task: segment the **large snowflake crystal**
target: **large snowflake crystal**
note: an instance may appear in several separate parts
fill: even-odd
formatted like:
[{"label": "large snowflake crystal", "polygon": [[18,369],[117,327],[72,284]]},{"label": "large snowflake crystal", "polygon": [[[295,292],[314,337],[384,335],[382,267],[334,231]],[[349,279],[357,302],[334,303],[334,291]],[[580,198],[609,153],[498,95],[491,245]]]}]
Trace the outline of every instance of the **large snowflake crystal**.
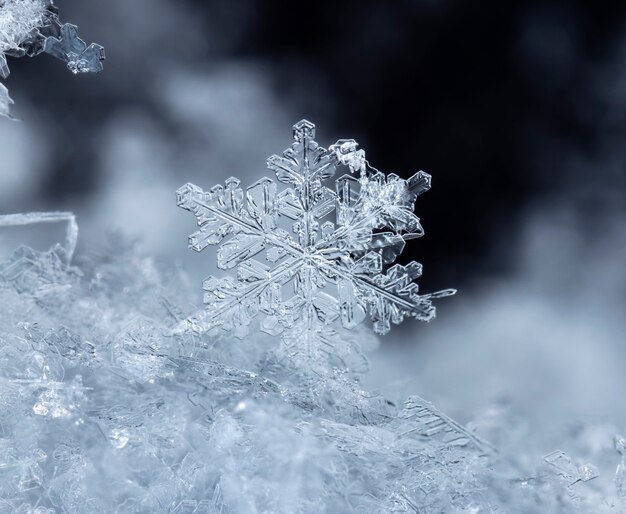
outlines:
[{"label": "large snowflake crystal", "polygon": [[[218,326],[244,336],[253,318],[262,313],[261,330],[274,335],[290,329],[298,337],[302,330],[311,331],[340,319],[342,327],[352,329],[370,315],[377,333],[386,334],[392,322],[398,324],[408,317],[429,321],[436,314],[431,300],[453,294],[453,289],[420,296],[415,280],[423,270],[418,262],[386,268],[402,252],[406,240],[423,235],[423,230],[412,209],[416,197],[430,188],[430,174],[420,171],[406,181],[395,174],[386,175],[370,167],[355,140],[340,140],[327,150],[314,142],[315,126],[304,119],[294,126],[294,143],[283,154],[270,157],[266,162],[284,188],[266,176],[243,191],[238,179],[232,177],[206,192],[190,183],[177,190],[177,205],[194,213],[201,228],[189,237],[189,247],[199,252],[209,245],[217,245],[217,267],[223,270],[237,270],[236,277],[209,277],[204,282],[206,312],[186,321],[186,328],[204,332]],[[351,173],[340,176],[334,183],[334,190],[327,187],[339,167],[347,167]]]}]

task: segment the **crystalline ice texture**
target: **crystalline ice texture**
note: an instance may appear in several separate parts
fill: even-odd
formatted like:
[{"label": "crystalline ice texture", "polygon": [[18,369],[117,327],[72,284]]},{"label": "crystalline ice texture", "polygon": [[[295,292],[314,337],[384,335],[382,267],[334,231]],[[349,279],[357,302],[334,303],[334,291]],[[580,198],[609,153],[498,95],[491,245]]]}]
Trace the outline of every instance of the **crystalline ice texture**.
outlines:
[{"label": "crystalline ice texture", "polygon": [[568,485],[572,485],[579,481],[586,482],[599,476],[599,472],[595,466],[591,464],[585,464],[579,467],[574,464],[566,453],[561,450],[556,450],[544,456],[544,460],[549,464],[553,471],[565,481]]},{"label": "crystalline ice texture", "polygon": [[[0,116],[10,116],[10,107],[13,103],[13,101],[10,97],[7,89],[4,85],[0,83]],[[0,69],[2,65],[2,57],[0,54]]]},{"label": "crystalline ice texture", "polygon": [[[344,328],[353,329],[369,315],[378,334],[388,333],[391,323],[397,324],[410,317],[424,321],[430,321],[436,313],[431,300],[453,294],[453,289],[420,296],[415,280],[421,275],[422,267],[416,262],[387,268],[403,250],[405,241],[423,235],[423,230],[412,209],[416,197],[430,188],[430,175],[422,171],[405,180],[394,174],[386,175],[368,166],[364,153],[353,140],[341,140],[327,151],[314,140],[315,126],[304,119],[294,126],[294,142],[283,154],[270,157],[267,163],[277,178],[264,177],[244,190],[234,176],[206,191],[187,183],[177,191],[178,205],[196,215],[200,229],[189,237],[189,247],[199,252],[209,245],[217,245],[217,267],[225,271],[236,270],[236,276],[209,277],[204,282],[206,312],[187,321],[182,330],[206,331],[216,327],[234,331],[236,336],[243,337],[253,319],[262,314],[261,329],[273,336],[300,326],[311,328],[338,320]],[[338,167],[344,165],[360,176],[343,175],[333,181]]]},{"label": "crystalline ice texture", "polygon": [[0,2],[0,78],[6,78],[9,73],[4,54],[19,56],[24,54],[23,50],[21,46],[44,21],[44,14],[50,2],[45,0],[4,0]]},{"label": "crystalline ice texture", "polygon": [[74,214],[70,212],[33,212],[31,213],[20,213],[16,214],[0,215],[0,227],[27,225],[46,223],[56,223],[61,222],[67,224],[66,232],[66,236],[63,247],[65,251],[67,262],[71,261],[77,243],[78,233],[78,228]]},{"label": "crystalline ice texture", "polygon": [[47,38],[44,45],[45,52],[66,62],[68,69],[74,73],[100,72],[103,68],[102,61],[105,59],[104,48],[100,45],[93,43],[88,46],[83,40],[78,37],[78,30],[76,26],[71,24],[64,24],[60,30],[60,34],[58,38],[52,37]]},{"label": "crystalline ice texture", "polygon": [[404,435],[408,435],[424,440],[435,440],[449,447],[470,447],[482,454],[492,454],[496,451],[489,443],[483,440],[438,410],[430,403],[417,396],[412,396],[407,399],[403,410],[399,413],[400,427],[404,429],[399,431]]},{"label": "crystalline ice texture", "polygon": [[[7,78],[10,73],[6,56],[19,57],[27,56],[32,57],[45,52],[64,61],[72,73],[98,72],[102,70],[102,62],[105,57],[103,47],[94,43],[88,46],[78,37],[76,25],[59,23],[58,10],[51,0],[0,0],[0,78]],[[12,102],[5,87],[0,83],[0,116],[10,117],[9,107]]]}]

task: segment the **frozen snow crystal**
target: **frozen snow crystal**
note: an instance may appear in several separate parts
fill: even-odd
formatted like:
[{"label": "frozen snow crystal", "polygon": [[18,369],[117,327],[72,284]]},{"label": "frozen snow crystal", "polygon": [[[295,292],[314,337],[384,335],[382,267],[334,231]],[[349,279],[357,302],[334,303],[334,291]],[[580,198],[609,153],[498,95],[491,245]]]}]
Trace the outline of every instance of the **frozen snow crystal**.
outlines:
[{"label": "frozen snow crystal", "polygon": [[[624,511],[616,496],[624,497],[624,441],[617,437],[614,444],[623,457],[614,480],[589,480],[598,473],[591,465],[580,466],[562,452],[554,452],[543,462],[509,417],[499,416],[493,421],[508,438],[498,453],[474,431],[460,424],[417,395],[398,405],[380,393],[365,390],[354,371],[363,371],[364,357],[348,338],[318,320],[311,331],[320,351],[333,357],[316,363],[299,346],[309,329],[299,324],[297,336],[279,352],[275,338],[256,333],[233,344],[229,334],[172,330],[195,309],[186,303],[192,287],[177,268],[162,268],[118,236],[111,236],[107,248],[79,258],[80,268],[68,262],[71,244],[40,251],[20,246],[0,268],[0,514],[105,513],[211,514],[248,513],[425,513],[618,513]],[[602,431],[568,430],[564,444],[574,459],[581,455],[605,469],[615,469],[616,454],[610,447],[615,430]],[[349,333],[359,342],[373,336],[362,324]],[[535,464],[542,463],[551,470],[536,474]],[[357,155],[352,163],[358,172],[363,161]],[[30,215],[12,216],[13,221],[33,219]]]},{"label": "frozen snow crystal", "polygon": [[66,237],[62,247],[65,253],[65,257],[68,262],[71,261],[77,243],[78,233],[78,227],[74,213],[70,212],[34,212],[30,213],[24,213],[0,215],[0,227],[9,227],[39,224],[58,223],[62,223],[66,224]]},{"label": "frozen snow crystal", "polygon": [[430,403],[417,396],[407,398],[404,409],[400,412],[399,417],[412,434],[427,440],[438,440],[451,447],[458,446],[468,446],[483,454],[491,454],[496,450],[489,444],[438,410]]},{"label": "frozen snow crystal", "polygon": [[79,38],[76,25],[66,24],[60,28],[60,33],[58,38],[51,36],[46,39],[44,47],[45,52],[66,62],[68,69],[74,73],[98,72],[102,70],[102,62],[105,58],[103,46],[93,43],[87,46],[85,42]]},{"label": "frozen snow crystal", "polygon": [[[196,215],[200,229],[189,237],[189,247],[199,252],[211,245],[217,246],[217,267],[224,271],[236,270],[236,276],[210,277],[204,281],[206,311],[182,324],[180,329],[201,332],[220,327],[243,338],[255,316],[262,314],[261,330],[272,335],[283,334],[286,341],[301,341],[306,348],[308,338],[321,339],[325,326],[338,320],[345,329],[353,329],[369,315],[378,334],[388,333],[391,323],[399,324],[407,317],[429,322],[436,314],[431,300],[453,294],[453,289],[421,295],[414,280],[421,275],[422,267],[416,262],[388,267],[403,250],[407,240],[422,236],[423,229],[412,208],[416,197],[429,189],[431,176],[422,171],[405,180],[394,174],[386,175],[368,166],[364,153],[353,140],[341,140],[326,150],[315,141],[315,125],[303,119],[293,127],[294,142],[283,154],[270,157],[266,163],[277,179],[263,177],[243,191],[237,178],[232,177],[206,191],[187,183],[177,191],[178,205]],[[359,173],[358,178],[347,173],[332,181],[340,166],[347,166],[350,173]]]},{"label": "frozen snow crystal", "polygon": [[586,482],[599,476],[597,468],[591,464],[587,464],[580,466],[575,465],[567,454],[561,450],[557,450],[545,456],[544,460],[549,464],[552,470],[570,486],[580,481]]},{"label": "frozen snow crystal", "polygon": [[5,117],[10,115],[10,106],[13,102],[9,95],[8,90],[4,85],[0,83],[0,116],[5,116]]},{"label": "frozen snow crystal", "polygon": [[41,25],[43,25],[47,9],[52,3],[44,0],[0,0],[0,77],[5,78],[8,76],[9,72],[6,60],[5,54],[19,56],[24,55],[25,52],[22,45],[29,40]]},{"label": "frozen snow crystal", "polygon": [[[58,18],[58,10],[51,0],[0,0],[0,78],[7,78],[10,72],[7,61],[7,56],[15,57],[36,56],[44,52],[63,60],[72,73],[97,72],[102,70],[102,62],[105,57],[103,47],[94,43],[88,46],[77,35],[77,27],[70,24],[62,24]],[[0,115],[10,117],[9,107],[12,102],[5,87],[0,83]]]}]

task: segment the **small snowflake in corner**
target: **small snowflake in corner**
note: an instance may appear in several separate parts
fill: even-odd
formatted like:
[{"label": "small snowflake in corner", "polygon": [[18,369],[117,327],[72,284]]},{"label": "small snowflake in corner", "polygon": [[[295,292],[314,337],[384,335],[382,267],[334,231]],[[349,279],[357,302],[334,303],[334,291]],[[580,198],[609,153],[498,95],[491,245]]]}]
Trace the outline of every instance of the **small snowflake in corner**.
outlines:
[{"label": "small snowflake in corner", "polygon": [[[340,140],[326,150],[315,141],[315,126],[304,119],[293,126],[294,142],[283,154],[270,157],[266,163],[278,181],[266,176],[244,190],[234,176],[206,191],[187,183],[177,191],[177,205],[194,213],[201,228],[189,237],[189,247],[199,252],[209,245],[217,245],[217,267],[223,270],[236,270],[236,275],[207,278],[204,283],[206,311],[185,321],[185,329],[203,332],[220,326],[242,338],[255,317],[262,315],[261,330],[276,336],[286,330],[301,333],[302,329],[313,331],[339,320],[343,327],[351,330],[369,315],[378,334],[388,333],[392,322],[398,324],[408,317],[428,322],[436,315],[432,300],[454,294],[454,289],[420,295],[415,281],[423,269],[418,262],[388,267],[403,250],[407,240],[423,235],[423,230],[412,209],[416,197],[429,189],[431,176],[422,171],[405,180],[394,174],[386,175],[370,167],[355,140]],[[350,171],[332,182],[339,167]]]}]

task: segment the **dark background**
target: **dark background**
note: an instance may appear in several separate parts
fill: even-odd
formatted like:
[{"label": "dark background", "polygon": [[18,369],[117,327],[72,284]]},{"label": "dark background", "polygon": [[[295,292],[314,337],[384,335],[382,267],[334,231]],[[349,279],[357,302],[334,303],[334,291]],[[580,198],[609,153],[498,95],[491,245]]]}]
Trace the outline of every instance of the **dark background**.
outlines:
[{"label": "dark background", "polygon": [[[484,371],[502,367],[502,376],[518,376],[521,389],[530,369],[544,377],[536,395],[558,383],[555,401],[566,391],[582,400],[568,388],[586,373],[607,375],[607,363],[623,362],[626,285],[626,216],[626,5],[622,2],[535,2],[426,0],[292,3],[274,1],[58,0],[62,18],[78,24],[83,38],[106,46],[105,71],[97,76],[71,76],[60,63],[47,56],[12,61],[8,86],[16,101],[15,114],[24,120],[21,126],[2,121],[3,153],[16,152],[0,195],[3,212],[62,208],[78,212],[83,249],[99,241],[109,225],[141,237],[149,252],[162,260],[181,259],[200,280],[207,263],[185,249],[186,235],[193,230],[193,220],[174,206],[173,191],[187,180],[206,188],[234,174],[246,183],[263,175],[264,158],[289,146],[291,124],[304,117],[317,124],[317,141],[327,146],[339,138],[356,138],[375,168],[408,176],[421,168],[433,174],[433,189],[418,199],[417,208],[427,235],[407,248],[405,260],[413,257],[424,264],[423,290],[459,287],[458,297],[442,302],[442,329],[403,327],[426,341],[445,336],[458,354],[458,366],[450,364],[449,351],[440,361],[460,377],[453,386],[437,381],[419,366],[411,371],[421,374],[419,387],[459,405],[449,389],[473,391],[469,383]],[[468,354],[489,356],[476,364],[474,375],[461,369]],[[521,334],[533,341],[522,358],[518,352],[529,340],[517,341]],[[586,368],[599,352],[603,357],[591,371]],[[570,374],[559,378],[549,363]],[[426,351],[429,362],[437,364],[437,354]],[[602,385],[613,392],[618,381]],[[489,388],[483,383],[475,395]],[[501,386],[510,393],[517,386]]]},{"label": "dark background", "polygon": [[[102,42],[108,54],[104,76],[71,78],[61,64],[48,57],[12,62],[11,88],[24,96],[56,126],[43,182],[37,185],[45,203],[71,205],[73,196],[97,195],[102,171],[98,136],[103,126],[122,109],[140,109],[174,141],[181,137],[176,123],[151,95],[154,82],[189,67],[209,74],[227,61],[258,64],[270,93],[296,118],[307,117],[318,125],[318,139],[327,145],[335,134],[358,139],[374,166],[406,176],[420,168],[434,175],[434,190],[420,199],[418,208],[429,237],[418,244],[416,255],[427,265],[426,283],[462,285],[479,274],[507,271],[509,261],[502,253],[521,228],[525,205],[538,198],[567,196],[582,217],[592,216],[609,202],[624,205],[625,169],[605,173],[590,165],[571,171],[572,154],[594,162],[606,149],[605,136],[624,130],[623,107],[603,96],[607,90],[620,87],[626,9],[622,2],[466,2],[446,0],[319,2],[295,5],[277,1],[214,1],[146,2],[67,2],[59,1],[62,18],[80,24],[83,38]],[[287,144],[289,127],[283,127]],[[215,142],[206,136],[208,148]]]}]

